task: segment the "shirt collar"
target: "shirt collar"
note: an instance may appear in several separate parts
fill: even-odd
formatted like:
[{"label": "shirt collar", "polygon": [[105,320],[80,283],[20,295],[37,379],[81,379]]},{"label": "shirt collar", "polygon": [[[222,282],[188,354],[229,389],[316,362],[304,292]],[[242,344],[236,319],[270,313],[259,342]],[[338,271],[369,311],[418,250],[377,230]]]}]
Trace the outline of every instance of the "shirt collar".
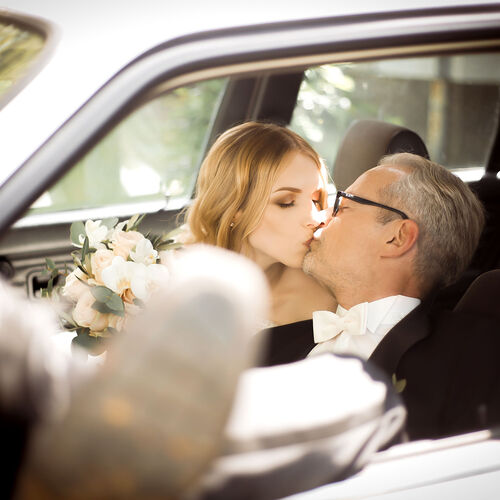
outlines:
[{"label": "shirt collar", "polygon": [[[421,300],[417,298],[409,297],[401,295],[397,295],[376,300],[368,303],[367,324],[367,329],[374,334],[380,325],[387,324],[393,325],[397,323],[410,312],[420,304]],[[344,316],[347,310],[338,304],[337,311],[338,316]]]}]

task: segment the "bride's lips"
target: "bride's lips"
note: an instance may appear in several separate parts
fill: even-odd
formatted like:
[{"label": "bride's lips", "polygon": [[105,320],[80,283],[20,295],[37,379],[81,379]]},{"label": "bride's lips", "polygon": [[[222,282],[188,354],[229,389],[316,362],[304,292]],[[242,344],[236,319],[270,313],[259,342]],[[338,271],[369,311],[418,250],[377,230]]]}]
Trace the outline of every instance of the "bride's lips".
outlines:
[{"label": "bride's lips", "polygon": [[314,242],[314,238],[315,237],[311,238],[305,242],[304,243],[305,246],[309,247],[312,242],[313,240]]}]

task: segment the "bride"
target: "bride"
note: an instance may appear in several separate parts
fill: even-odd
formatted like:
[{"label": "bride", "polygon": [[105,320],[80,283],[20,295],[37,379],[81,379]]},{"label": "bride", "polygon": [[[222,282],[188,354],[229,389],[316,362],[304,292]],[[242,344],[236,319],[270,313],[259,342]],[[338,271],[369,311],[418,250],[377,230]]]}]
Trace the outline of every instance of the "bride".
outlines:
[{"label": "bride", "polygon": [[327,208],[326,171],[318,155],[304,139],[286,128],[270,123],[248,122],[229,129],[218,138],[208,153],[200,169],[194,201],[186,215],[190,243],[207,243],[238,252],[253,260],[264,272],[269,284],[272,298],[270,322],[272,326],[284,325],[310,319],[313,311],[321,309],[335,310],[336,301],[320,284],[301,270],[302,262],[322,218],[321,211]]}]

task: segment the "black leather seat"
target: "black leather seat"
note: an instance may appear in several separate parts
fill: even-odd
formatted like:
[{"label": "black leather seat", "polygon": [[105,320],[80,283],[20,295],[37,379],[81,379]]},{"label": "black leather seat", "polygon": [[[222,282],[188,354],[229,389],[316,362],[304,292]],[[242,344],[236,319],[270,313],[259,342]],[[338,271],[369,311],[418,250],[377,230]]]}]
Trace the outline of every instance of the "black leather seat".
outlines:
[{"label": "black leather seat", "polygon": [[413,153],[429,159],[427,148],[418,134],[409,129],[381,121],[364,119],[353,122],[347,131],[340,146],[334,163],[333,176],[334,183],[337,189],[344,190],[353,183],[356,178],[369,169],[377,165],[380,159],[385,155],[403,152]]},{"label": "black leather seat", "polygon": [[482,274],[474,280],[453,310],[460,312],[465,312],[500,319],[500,309],[499,305],[500,291],[500,269],[495,269]]}]

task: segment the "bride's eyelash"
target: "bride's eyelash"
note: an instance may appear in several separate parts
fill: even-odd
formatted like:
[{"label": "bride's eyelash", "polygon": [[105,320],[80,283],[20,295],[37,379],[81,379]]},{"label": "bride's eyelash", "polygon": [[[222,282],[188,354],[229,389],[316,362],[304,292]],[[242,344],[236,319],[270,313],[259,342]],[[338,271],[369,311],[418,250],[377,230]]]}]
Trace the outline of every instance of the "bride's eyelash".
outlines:
[{"label": "bride's eyelash", "polygon": [[278,205],[282,208],[287,208],[291,207],[295,205],[295,201],[292,201],[288,203],[278,203]]}]

